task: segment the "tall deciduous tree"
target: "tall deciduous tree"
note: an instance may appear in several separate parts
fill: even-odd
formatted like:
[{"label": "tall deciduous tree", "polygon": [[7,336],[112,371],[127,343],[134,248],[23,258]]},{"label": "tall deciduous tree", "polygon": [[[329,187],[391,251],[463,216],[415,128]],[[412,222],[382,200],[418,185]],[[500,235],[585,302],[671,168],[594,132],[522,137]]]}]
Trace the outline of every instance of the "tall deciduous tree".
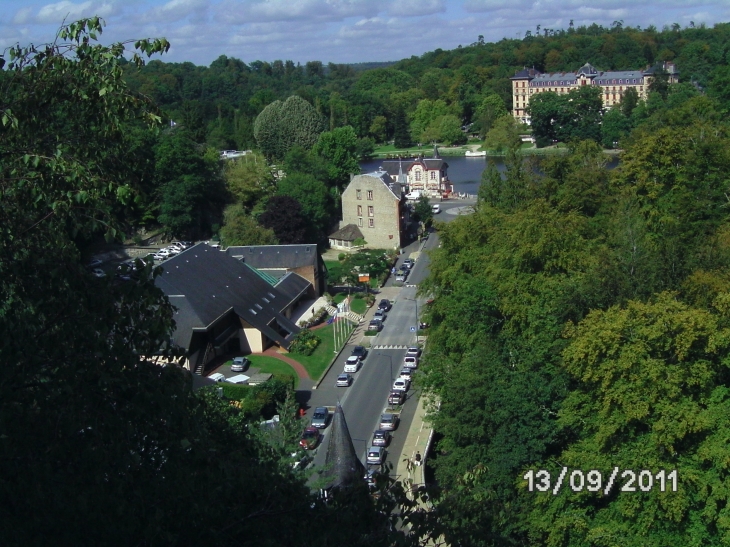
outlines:
[{"label": "tall deciduous tree", "polygon": [[279,182],[277,192],[280,196],[288,196],[294,199],[300,204],[303,217],[307,220],[309,241],[321,242],[326,235],[334,209],[332,201],[332,195],[326,185],[311,175],[300,173],[291,173]]},{"label": "tall deciduous tree", "polygon": [[274,231],[274,233],[280,244],[288,244],[315,243],[307,240],[308,228],[307,230],[308,223],[302,213],[302,205],[295,199],[285,195],[278,195],[269,199],[265,210],[259,217],[259,221],[261,225]]},{"label": "tall deciduous tree", "polygon": [[275,101],[267,106],[258,116],[254,124],[254,135],[262,151],[268,158],[281,161],[294,146],[299,146],[305,149],[312,148],[325,128],[325,120],[310,103],[296,94],[283,101]]},{"label": "tall deciduous tree", "polygon": [[220,230],[220,235],[221,241],[224,246],[249,245],[274,245],[279,243],[273,230],[264,227],[259,224],[241,204],[228,205],[224,212],[224,223]]},{"label": "tall deciduous tree", "polygon": [[313,149],[314,153],[324,159],[327,166],[329,183],[334,186],[343,187],[349,182],[351,174],[359,174],[360,170],[357,151],[357,136],[351,126],[344,126],[321,134]]}]

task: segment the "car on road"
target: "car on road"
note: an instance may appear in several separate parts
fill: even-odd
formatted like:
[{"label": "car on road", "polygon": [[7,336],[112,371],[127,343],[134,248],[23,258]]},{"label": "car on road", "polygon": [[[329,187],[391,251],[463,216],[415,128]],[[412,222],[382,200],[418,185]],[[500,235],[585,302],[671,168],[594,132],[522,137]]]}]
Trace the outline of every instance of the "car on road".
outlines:
[{"label": "car on road", "polygon": [[361,360],[357,357],[352,355],[347,358],[344,368],[344,373],[354,373],[358,372],[361,364]]},{"label": "car on road", "polygon": [[305,470],[312,461],[311,456],[305,453],[296,452],[291,454],[292,460],[293,460],[291,465],[292,469],[297,470]]},{"label": "car on road", "polygon": [[410,386],[410,380],[403,378],[397,378],[393,384],[392,389],[394,391],[402,391],[407,392]]},{"label": "car on road", "polygon": [[362,362],[366,357],[369,351],[363,346],[357,346],[353,349],[352,354],[352,356],[357,356]]},{"label": "car on road", "polygon": [[384,321],[386,317],[386,314],[384,310],[378,309],[374,314],[373,319]]},{"label": "car on road", "polygon": [[402,267],[407,269],[410,270],[412,269],[415,263],[414,259],[408,258],[403,261]]},{"label": "car on road", "polygon": [[153,255],[152,256],[155,261],[161,262],[165,260],[169,257],[169,255],[165,255],[158,253],[156,253]]},{"label": "car on road", "polygon": [[213,373],[208,376],[208,378],[216,382],[224,382],[226,379],[225,375],[221,373]]},{"label": "car on road", "polygon": [[422,351],[422,349],[416,346],[412,346],[407,348],[405,356],[408,357],[416,357],[416,358],[420,357]]},{"label": "car on road", "polygon": [[382,413],[379,425],[379,429],[391,431],[396,429],[398,425],[399,421],[399,417],[397,414],[389,413]]},{"label": "car on road", "polygon": [[368,468],[365,473],[363,478],[370,489],[375,489],[377,485],[376,477],[377,469],[372,468]]},{"label": "car on road", "polygon": [[438,214],[441,212],[440,205],[441,204],[436,204],[432,205],[432,213],[434,214]]},{"label": "car on road", "polygon": [[91,274],[95,277],[100,278],[106,277],[106,273],[101,269],[99,268],[95,268],[91,270]]},{"label": "car on road", "polygon": [[389,311],[392,307],[392,303],[387,299],[381,299],[378,305],[378,310]]},{"label": "car on road", "polygon": [[391,392],[388,398],[388,404],[392,406],[397,406],[402,405],[405,401],[407,396],[405,391],[391,391]]},{"label": "car on road", "polygon": [[391,435],[390,431],[384,430],[377,430],[373,433],[372,446],[378,446],[387,447],[390,443],[391,439]]},{"label": "car on road", "polygon": [[369,465],[382,465],[384,461],[386,450],[381,446],[371,446],[368,450],[366,460]]},{"label": "car on road", "polygon": [[348,373],[341,373],[337,378],[336,383],[336,387],[349,387],[353,381],[353,377]]},{"label": "car on road", "polygon": [[414,356],[409,356],[407,354],[404,358],[403,366],[408,368],[412,368],[414,369],[418,367],[419,362],[419,358]]},{"label": "car on road", "polygon": [[404,367],[400,372],[399,377],[402,378],[410,380],[408,381],[412,380],[413,369],[406,367]]},{"label": "car on road", "polygon": [[329,410],[325,407],[317,407],[313,413],[311,425],[316,428],[322,429],[327,427],[329,419]]},{"label": "car on road", "polygon": [[243,372],[248,369],[250,365],[250,361],[245,357],[239,356],[241,357],[234,357],[232,361],[231,370],[233,372]]},{"label": "car on road", "polygon": [[370,331],[376,331],[378,332],[382,330],[383,326],[381,321],[374,319],[369,322],[367,330]]},{"label": "car on road", "polygon": [[408,271],[406,270],[401,269],[396,272],[395,281],[398,282],[405,282],[407,278],[408,274]]},{"label": "car on road", "polygon": [[312,426],[308,426],[304,431],[298,445],[306,450],[310,450],[315,448],[320,441],[321,435],[317,428]]}]

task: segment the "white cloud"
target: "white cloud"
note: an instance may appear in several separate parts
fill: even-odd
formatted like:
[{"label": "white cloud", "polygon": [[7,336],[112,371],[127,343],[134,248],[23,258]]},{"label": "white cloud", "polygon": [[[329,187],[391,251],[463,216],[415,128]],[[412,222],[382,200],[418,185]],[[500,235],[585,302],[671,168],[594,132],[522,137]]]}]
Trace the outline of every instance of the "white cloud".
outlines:
[{"label": "white cloud", "polygon": [[387,8],[388,13],[395,16],[404,16],[409,17],[430,15],[444,12],[446,8],[443,0],[394,0]]},{"label": "white cloud", "polygon": [[115,7],[113,3],[109,2],[97,2],[90,0],[76,4],[67,0],[41,7],[37,14],[34,17],[30,8],[25,8],[18,11],[15,17],[23,20],[18,22],[18,24],[24,24],[28,23],[60,25],[64,19],[69,22],[85,17],[90,17],[95,15],[107,17],[115,12]]},{"label": "white cloud", "polygon": [[254,0],[243,3],[232,0],[225,0],[218,7],[219,19],[226,22],[238,24],[273,21],[341,21],[347,18],[374,15],[378,14],[380,1],[376,0]]},{"label": "white cloud", "polygon": [[146,12],[143,17],[144,22],[156,22],[162,24],[166,24],[179,21],[191,15],[201,18],[204,16],[209,4],[208,0],[171,0],[163,5],[152,9]]}]

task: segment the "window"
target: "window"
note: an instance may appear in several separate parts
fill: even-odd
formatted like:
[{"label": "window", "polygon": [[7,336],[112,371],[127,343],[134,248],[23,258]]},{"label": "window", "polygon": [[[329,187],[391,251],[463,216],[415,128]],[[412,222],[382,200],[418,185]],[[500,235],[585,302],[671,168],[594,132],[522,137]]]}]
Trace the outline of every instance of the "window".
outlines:
[{"label": "window", "polygon": [[373,200],[373,192],[372,190],[368,190],[367,193],[367,199],[369,200]]},{"label": "window", "polygon": [[361,200],[362,198],[362,193],[360,189],[357,189],[356,192],[356,196],[357,200]]},{"label": "window", "polygon": [[368,215],[369,217],[373,217],[374,215],[374,207],[372,206],[368,206]]},{"label": "window", "polygon": [[435,171],[431,171],[430,174],[430,179],[432,180],[436,180],[436,173]]},{"label": "window", "polygon": [[372,219],[369,219],[369,226],[370,228],[374,228],[374,219],[370,218]]},{"label": "window", "polygon": [[362,216],[362,207],[363,206],[359,205],[357,207],[357,216]]},{"label": "window", "polygon": [[362,218],[358,218],[358,226],[362,227],[363,225],[363,220]]},{"label": "window", "polygon": [[415,173],[415,180],[417,181],[421,181],[421,172],[420,170],[416,170]]}]

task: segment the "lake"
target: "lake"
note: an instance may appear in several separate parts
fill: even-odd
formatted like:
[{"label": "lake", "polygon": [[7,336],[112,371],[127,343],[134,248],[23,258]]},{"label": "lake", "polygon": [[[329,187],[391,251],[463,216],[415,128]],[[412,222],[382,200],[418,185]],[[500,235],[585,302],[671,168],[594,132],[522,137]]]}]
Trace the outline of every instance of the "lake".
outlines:
[{"label": "lake", "polygon": [[[454,186],[454,192],[458,193],[477,194],[480,185],[482,173],[486,167],[488,158],[484,157],[443,156],[448,165],[448,175]],[[382,165],[382,159],[378,159],[367,162],[362,162],[360,165],[363,173],[368,173],[378,170]],[[505,168],[503,156],[491,158],[496,164],[499,171],[504,172]],[[618,164],[618,158],[612,158],[607,165],[607,169],[614,169]]]}]

